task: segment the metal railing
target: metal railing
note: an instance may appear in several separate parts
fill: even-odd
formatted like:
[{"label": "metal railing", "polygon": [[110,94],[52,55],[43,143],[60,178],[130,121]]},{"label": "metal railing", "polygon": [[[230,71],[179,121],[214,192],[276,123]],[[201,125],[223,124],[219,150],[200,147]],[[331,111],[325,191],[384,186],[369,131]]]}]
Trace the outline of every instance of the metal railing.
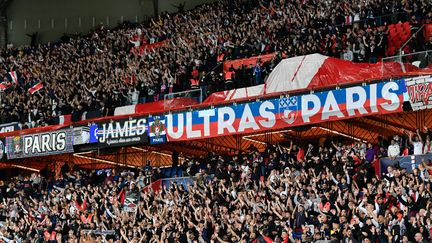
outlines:
[{"label": "metal railing", "polygon": [[165,110],[170,110],[171,108],[175,108],[176,106],[177,105],[173,104],[173,100],[176,98],[184,98],[193,100],[199,103],[200,105],[203,101],[203,93],[201,88],[197,88],[199,89],[195,89],[178,92],[166,94],[164,96],[164,106]]},{"label": "metal railing", "polygon": [[415,33],[411,35],[409,39],[403,44],[402,45],[399,49],[398,51],[399,55],[403,55],[404,54],[403,51],[406,46],[415,38],[417,39],[418,37],[418,32],[419,34],[422,30],[423,31],[425,25],[422,25]]},{"label": "metal railing", "polygon": [[416,53],[401,54],[389,57],[383,58],[381,64],[382,77],[385,77],[387,73],[391,73],[392,69],[397,68],[397,67],[393,65],[389,65],[387,64],[393,62],[399,64],[402,71],[401,75],[402,74],[407,73],[406,66],[406,64],[410,64],[416,67],[420,70],[425,68],[432,64],[432,50],[425,50],[427,51],[414,52]]}]

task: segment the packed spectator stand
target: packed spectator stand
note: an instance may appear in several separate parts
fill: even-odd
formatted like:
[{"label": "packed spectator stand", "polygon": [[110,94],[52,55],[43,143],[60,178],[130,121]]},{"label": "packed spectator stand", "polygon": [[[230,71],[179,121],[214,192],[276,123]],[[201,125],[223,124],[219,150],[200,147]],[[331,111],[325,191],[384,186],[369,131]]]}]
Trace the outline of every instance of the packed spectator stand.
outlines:
[{"label": "packed spectator stand", "polygon": [[[381,157],[396,160],[401,156],[432,154],[431,131],[425,127],[414,132],[405,131],[405,135],[378,139],[378,143],[357,142],[353,144],[329,140],[322,144],[308,143],[295,139],[287,143],[267,144],[263,151],[251,146],[246,152],[228,155],[211,152],[205,157],[190,157],[183,155],[181,162],[173,157],[173,174],[167,176],[162,169],[149,166],[133,170],[118,168],[90,171],[64,165],[56,178],[48,169],[38,174],[25,174],[0,181],[0,241],[9,242],[276,242],[432,242],[431,160],[425,160],[411,172],[397,165],[388,167],[386,173],[378,174],[374,165]],[[421,23],[430,23],[432,16],[431,5],[426,1],[354,1],[350,3],[341,1],[318,1],[222,0],[187,11],[160,15],[141,24],[123,23],[112,31],[101,26],[89,35],[65,37],[62,41],[32,47],[12,48],[1,52],[4,81],[2,85],[0,123],[19,121],[23,129],[53,124],[58,115],[72,114],[72,121],[79,121],[83,112],[98,111],[104,116],[112,115],[115,107],[161,100],[165,94],[199,88],[207,94],[222,90],[261,84],[282,58],[315,53],[319,53],[356,62],[376,62],[387,54],[388,24],[407,22],[414,33]],[[265,54],[275,54],[270,60],[238,68],[223,69],[222,62]],[[158,187],[160,180],[171,180],[181,176],[193,180],[193,184],[171,183],[169,187]],[[418,43],[410,48],[415,51],[430,49],[432,41]]]},{"label": "packed spectator stand", "polygon": [[[39,175],[35,174],[20,176],[1,182],[0,237],[4,242],[430,242],[432,236],[430,171],[432,167],[431,161],[424,161],[411,173],[397,165],[388,167],[386,174],[377,175],[372,165],[376,159],[389,156],[396,158],[404,154],[431,153],[430,132],[427,128],[417,131],[416,135],[408,131],[404,137],[383,138],[375,145],[358,142],[347,144],[329,140],[322,147],[311,143],[301,147],[297,142],[268,145],[260,152],[253,146],[245,153],[228,156],[210,152],[206,158],[185,158],[175,170],[194,179],[193,184],[173,183],[168,187],[153,188],[148,186],[148,181],[156,182],[164,177],[160,168],[145,167],[135,170],[112,169],[89,172],[63,166],[60,177],[55,179],[46,171]],[[135,195],[135,210],[126,210],[125,201],[131,194]]]},{"label": "packed spectator stand", "polygon": [[[411,28],[417,28],[423,22],[431,22],[431,6],[425,1],[371,1],[366,3],[356,1],[349,4],[345,2],[244,0],[229,1],[223,0],[201,6],[189,11],[172,14],[163,14],[140,24],[123,23],[116,28],[111,30],[101,27],[86,35],[68,36],[58,42],[29,47],[10,48],[1,52],[3,83],[1,97],[1,123],[17,121],[25,128],[55,124],[58,116],[72,113],[72,121],[80,121],[84,112],[97,111],[101,116],[112,115],[114,108],[125,105],[163,100],[165,94],[201,87],[205,96],[216,91],[262,83],[281,58],[316,53],[337,57],[358,62],[375,62],[385,55],[388,32],[386,28],[387,24],[409,21]],[[230,81],[226,82],[227,75],[218,70],[218,62],[259,55],[267,53],[277,53],[274,59],[265,63],[258,62],[254,67],[243,67],[229,74]],[[425,49],[425,42],[415,46],[417,51]],[[138,47],[142,51],[132,51]]]}]

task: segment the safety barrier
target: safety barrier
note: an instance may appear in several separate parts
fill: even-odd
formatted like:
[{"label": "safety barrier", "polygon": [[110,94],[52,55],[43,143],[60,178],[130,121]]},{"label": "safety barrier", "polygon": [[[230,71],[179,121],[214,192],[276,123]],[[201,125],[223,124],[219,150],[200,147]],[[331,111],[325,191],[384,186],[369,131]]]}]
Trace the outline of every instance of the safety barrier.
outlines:
[{"label": "safety barrier", "polygon": [[432,154],[425,154],[423,155],[413,155],[396,157],[395,159],[386,158],[382,158],[380,161],[380,173],[387,173],[387,168],[390,166],[394,166],[406,169],[407,172],[410,173],[416,168],[417,168],[420,163],[425,162],[432,160]]}]

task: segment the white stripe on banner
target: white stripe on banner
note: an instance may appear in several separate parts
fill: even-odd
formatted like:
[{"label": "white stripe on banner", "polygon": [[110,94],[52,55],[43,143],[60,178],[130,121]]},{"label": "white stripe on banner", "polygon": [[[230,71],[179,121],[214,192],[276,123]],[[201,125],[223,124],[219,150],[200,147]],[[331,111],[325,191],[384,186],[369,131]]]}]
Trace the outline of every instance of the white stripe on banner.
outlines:
[{"label": "white stripe on banner", "polygon": [[64,116],[62,115],[60,116],[59,117],[59,124],[62,125],[64,124]]},{"label": "white stripe on banner", "polygon": [[135,109],[136,105],[131,105],[127,106],[124,106],[115,108],[114,115],[115,116],[122,115],[126,115],[135,114]]},{"label": "white stripe on banner", "polygon": [[81,119],[82,121],[86,120],[87,111],[83,112],[82,117],[81,115]]}]

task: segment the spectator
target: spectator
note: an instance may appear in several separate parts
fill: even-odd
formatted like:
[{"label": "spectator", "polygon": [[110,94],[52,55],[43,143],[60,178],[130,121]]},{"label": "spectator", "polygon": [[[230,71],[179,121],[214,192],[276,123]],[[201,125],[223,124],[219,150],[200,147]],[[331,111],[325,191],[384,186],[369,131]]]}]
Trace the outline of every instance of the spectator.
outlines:
[{"label": "spectator", "polygon": [[419,132],[419,129],[417,129],[416,132],[417,135],[416,135],[413,140],[413,133],[411,132],[409,132],[409,141],[413,146],[413,154],[415,155],[419,155],[423,154],[423,144],[422,139]]},{"label": "spectator", "polygon": [[[376,157],[374,146],[369,143],[366,152],[361,156],[362,147],[359,143],[353,146],[335,142],[331,147],[337,151],[330,152],[330,146],[319,147],[314,144],[308,144],[304,147],[292,141],[286,146],[268,144],[263,152],[251,147],[250,152],[226,156],[211,152],[205,159],[192,157],[187,158],[182,166],[192,175],[196,175],[196,180],[190,180],[192,184],[183,183],[188,178],[183,178],[167,187],[143,190],[150,177],[154,180],[162,178],[162,171],[149,163],[141,170],[123,170],[82,171],[70,168],[63,170],[59,179],[51,179],[48,172],[45,178],[34,174],[29,177],[15,177],[0,183],[0,216],[3,222],[0,231],[4,241],[30,242],[30,239],[53,242],[82,242],[86,241],[107,242],[113,241],[138,242],[186,242],[190,241],[215,242],[309,242],[330,241],[383,242],[401,240],[408,242],[431,241],[429,213],[432,195],[429,186],[430,176],[427,165],[421,164],[411,173],[397,166],[389,166],[381,179],[375,176],[373,168],[366,159],[371,153]],[[136,210],[129,211],[127,202],[137,199]],[[392,140],[389,150],[393,146],[397,143]],[[305,155],[297,157],[302,149]]]},{"label": "spectator", "polygon": [[261,84],[262,80],[262,72],[261,61],[258,61],[254,67],[253,71],[254,81],[254,85],[258,85]]},{"label": "spectator", "polygon": [[353,53],[349,48],[345,48],[343,54],[343,58],[341,59],[349,61],[354,61],[354,57]]},{"label": "spectator", "polygon": [[391,145],[389,146],[387,152],[388,150],[388,157],[393,160],[398,156],[400,155],[400,150],[399,143],[398,145],[394,139],[391,140]]},{"label": "spectator", "polygon": [[[187,90],[201,85],[203,73],[211,73],[222,61],[276,52],[281,54],[274,62],[260,63],[250,70],[235,75],[233,87],[261,84],[283,56],[287,58],[319,52],[328,56],[341,57],[347,60],[376,62],[384,53],[386,38],[385,29],[378,27],[380,14],[394,15],[390,22],[405,21],[407,14],[415,15],[415,22],[422,16],[427,20],[430,15],[430,5],[417,1],[402,4],[387,0],[379,2],[374,1],[361,4],[357,1],[342,6],[337,2],[316,3],[312,1],[305,1],[299,4],[288,1],[246,0],[220,0],[213,3],[202,5],[190,11],[184,11],[182,6],[179,13],[171,14],[166,13],[139,24],[123,23],[110,31],[102,26],[91,33],[65,38],[58,42],[33,47],[11,48],[1,52],[2,64],[6,67],[1,74],[10,81],[14,81],[8,72],[16,71],[18,84],[1,94],[4,122],[19,121],[23,127],[32,127],[52,124],[55,116],[69,114],[75,109],[74,115],[79,119],[78,113],[98,110],[101,103],[107,114],[113,114],[112,109],[123,105],[157,101],[163,98],[165,94]],[[217,71],[202,83],[206,94],[225,89],[223,78]],[[28,93],[29,88],[40,81],[44,87],[34,93]],[[347,54],[341,54],[346,47]]]},{"label": "spectator", "polygon": [[371,163],[376,159],[376,155],[377,151],[376,150],[371,143],[368,143],[365,157],[367,162]]}]

